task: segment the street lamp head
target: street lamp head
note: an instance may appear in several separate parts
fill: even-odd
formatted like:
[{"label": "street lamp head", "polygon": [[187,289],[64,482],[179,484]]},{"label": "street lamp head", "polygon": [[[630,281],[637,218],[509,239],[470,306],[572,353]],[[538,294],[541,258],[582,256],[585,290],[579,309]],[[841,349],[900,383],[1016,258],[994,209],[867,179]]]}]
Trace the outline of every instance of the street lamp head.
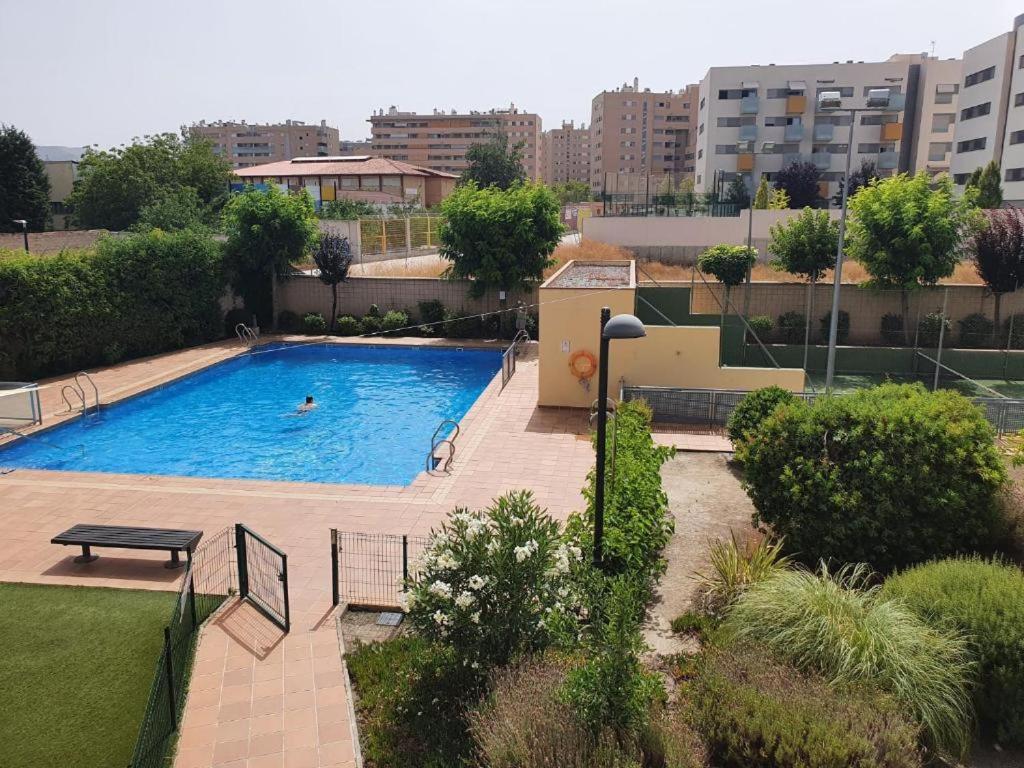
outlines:
[{"label": "street lamp head", "polygon": [[836,90],[822,91],[818,97],[818,107],[822,110],[832,110],[842,108],[840,91]]},{"label": "street lamp head", "polygon": [[646,331],[642,322],[636,316],[629,314],[621,314],[613,317],[606,323],[602,332],[603,339],[631,339],[640,338],[646,336]]},{"label": "street lamp head", "polygon": [[12,220],[13,223],[18,224],[24,227],[27,225],[27,220],[21,219]]}]

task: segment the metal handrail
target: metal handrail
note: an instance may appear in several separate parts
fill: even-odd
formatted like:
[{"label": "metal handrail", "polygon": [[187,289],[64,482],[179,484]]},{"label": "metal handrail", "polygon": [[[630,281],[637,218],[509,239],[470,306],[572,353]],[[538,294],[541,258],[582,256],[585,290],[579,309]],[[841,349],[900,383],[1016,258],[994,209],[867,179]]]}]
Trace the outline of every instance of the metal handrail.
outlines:
[{"label": "metal handrail", "polygon": [[67,392],[69,391],[75,395],[80,400],[81,404],[80,410],[83,416],[86,412],[86,403],[84,393],[77,385],[67,384],[61,388],[61,394],[63,401],[67,407],[67,412],[71,412],[75,407],[68,397]]},{"label": "metal handrail", "polygon": [[447,438],[438,442],[435,447],[435,450],[444,445],[449,445],[449,453],[441,469],[442,472],[447,473],[454,459],[455,451],[455,446],[453,442]]},{"label": "metal handrail", "polygon": [[244,323],[238,323],[235,327],[235,333],[241,343],[251,350],[258,342],[258,334],[251,328]]},{"label": "metal handrail", "polygon": [[94,402],[97,413],[100,407],[100,398],[98,388],[91,376],[85,371],[81,371],[75,375],[74,380],[76,386],[83,400],[83,414],[87,413],[85,390],[80,381],[80,376],[84,378],[92,388],[94,392]]},{"label": "metal handrail", "polygon": [[[447,443],[450,448],[449,454],[442,470],[442,471],[447,472],[454,458],[455,452],[455,446],[454,441],[459,436],[461,429],[459,424],[455,421],[451,419],[444,419],[438,426],[432,436],[431,441],[431,447],[426,459],[426,470],[429,472],[436,468],[432,464],[435,457],[434,454],[439,446]],[[450,425],[454,427],[454,433],[449,437],[438,440],[438,435],[446,425]]]},{"label": "metal handrail", "polygon": [[515,349],[518,344],[529,342],[531,339],[528,332],[524,329],[520,329],[514,336],[509,347]]}]

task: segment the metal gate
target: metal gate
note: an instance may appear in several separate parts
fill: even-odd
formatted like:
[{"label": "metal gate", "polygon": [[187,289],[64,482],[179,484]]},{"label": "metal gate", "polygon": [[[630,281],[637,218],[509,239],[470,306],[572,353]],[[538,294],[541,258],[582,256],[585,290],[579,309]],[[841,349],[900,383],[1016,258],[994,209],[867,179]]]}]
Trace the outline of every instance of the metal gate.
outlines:
[{"label": "metal gate", "polygon": [[287,633],[290,629],[287,565],[287,555],[240,522],[235,527],[240,598],[248,601],[258,610]]},{"label": "metal gate", "polygon": [[332,601],[335,606],[342,603],[367,608],[401,608],[408,579],[417,573],[420,556],[429,544],[429,537],[386,534],[371,534],[341,531],[331,528],[332,588]]}]

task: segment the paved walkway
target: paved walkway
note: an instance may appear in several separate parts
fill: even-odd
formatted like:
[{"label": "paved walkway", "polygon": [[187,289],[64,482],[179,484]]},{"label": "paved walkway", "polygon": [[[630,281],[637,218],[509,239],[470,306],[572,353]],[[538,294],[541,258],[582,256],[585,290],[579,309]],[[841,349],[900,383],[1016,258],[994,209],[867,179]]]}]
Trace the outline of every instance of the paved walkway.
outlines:
[{"label": "paved walkway", "polygon": [[[408,487],[400,488],[19,470],[0,476],[0,526],[6,542],[0,553],[0,580],[175,590],[177,575],[159,567],[166,554],[99,550],[100,560],[84,566],[72,563],[75,552],[48,543],[53,535],[78,522],[199,528],[211,533],[242,521],[288,553],[293,631],[285,637],[245,605],[230,606],[207,625],[202,634],[175,767],[353,766],[353,742],[330,595],[329,528],[368,532],[425,534],[455,505],[481,506],[508,489],[531,488],[541,506],[560,519],[583,504],[579,490],[593,461],[584,415],[577,411],[537,408],[537,362],[526,358],[503,393],[496,377],[464,419],[456,465],[448,477],[421,476]],[[105,369],[94,375],[106,403],[238,353],[238,345],[225,342]],[[59,395],[62,379],[43,391],[44,414],[61,410]]]}]

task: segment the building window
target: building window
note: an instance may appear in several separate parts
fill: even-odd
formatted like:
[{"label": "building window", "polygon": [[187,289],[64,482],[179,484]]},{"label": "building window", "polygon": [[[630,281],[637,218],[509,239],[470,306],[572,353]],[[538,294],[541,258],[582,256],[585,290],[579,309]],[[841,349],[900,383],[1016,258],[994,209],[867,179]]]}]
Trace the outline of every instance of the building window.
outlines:
[{"label": "building window", "polygon": [[1015,94],[1014,100],[1014,107],[1024,106],[1024,92]]},{"label": "building window", "polygon": [[970,87],[993,79],[995,75],[995,65],[971,74],[966,77],[964,83],[964,87]]},{"label": "building window", "polygon": [[974,139],[961,141],[957,143],[957,153],[963,153],[972,151],[983,150],[986,146],[986,137],[982,137]]},{"label": "building window", "polygon": [[1024,69],[1024,54],[1022,54],[1019,58],[1018,64],[1018,68],[1020,69]]},{"label": "building window", "polygon": [[736,144],[720,144],[715,146],[715,154],[737,154],[738,149]]},{"label": "building window", "polygon": [[935,104],[947,104],[952,103],[954,96],[958,94],[959,90],[959,83],[952,84],[936,84]]},{"label": "building window", "polygon": [[1005,171],[1004,180],[1008,182],[1013,182],[1024,181],[1024,168],[1010,168]]},{"label": "building window", "polygon": [[1018,130],[1010,133],[1009,142],[1011,145],[1024,143],[1024,130]]},{"label": "building window", "polygon": [[952,142],[933,142],[929,144],[928,161],[938,162],[942,162],[946,160],[948,155],[952,149]]},{"label": "building window", "polygon": [[965,121],[989,114],[991,110],[991,102],[987,102],[976,105],[961,110],[960,118]]},{"label": "building window", "polygon": [[703,96],[700,101],[699,108],[699,109],[703,110],[705,106],[705,99]]},{"label": "building window", "polygon": [[887,86],[863,86],[863,96],[867,97],[872,90],[887,90],[891,93],[901,93],[901,86],[895,85],[891,85]]},{"label": "building window", "polygon": [[802,116],[766,116],[764,120],[765,127],[778,127],[792,125],[798,125],[802,124]]},{"label": "building window", "polygon": [[816,93],[819,97],[822,92],[833,92],[838,91],[841,98],[849,98],[854,95],[854,91],[853,87],[841,86],[818,86]]},{"label": "building window", "polygon": [[952,113],[935,113],[932,118],[931,133],[948,133],[955,122],[955,115]]},{"label": "building window", "polygon": [[954,174],[953,177],[954,183],[959,186],[965,185],[970,178],[971,174],[967,173],[960,173],[958,174]]},{"label": "building window", "polygon": [[863,115],[861,118],[861,125],[881,125],[899,121],[898,115],[892,114],[872,114],[870,115]]},{"label": "building window", "polygon": [[718,93],[719,100],[735,100],[750,96],[757,96],[757,88],[741,88],[739,89],[720,89]]}]

